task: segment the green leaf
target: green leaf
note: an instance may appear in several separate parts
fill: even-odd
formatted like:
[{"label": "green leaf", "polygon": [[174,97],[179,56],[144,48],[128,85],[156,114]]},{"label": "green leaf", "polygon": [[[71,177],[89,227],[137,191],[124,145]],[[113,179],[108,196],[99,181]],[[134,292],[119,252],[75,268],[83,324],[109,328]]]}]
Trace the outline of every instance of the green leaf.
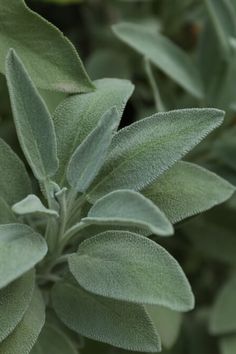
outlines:
[{"label": "green leaf", "polygon": [[179,312],[171,310],[165,307],[154,305],[156,306],[150,305],[146,305],[146,308],[154,324],[157,331],[160,335],[163,347],[168,349],[172,347],[175,343],[178,337],[180,331],[182,320],[182,314]]},{"label": "green leaf", "polygon": [[65,171],[72,154],[75,150],[82,142],[86,137],[96,126],[98,122],[106,111],[115,105],[121,117],[126,103],[133,91],[133,86],[129,81],[114,79],[102,79],[94,82],[96,89],[95,91],[87,94],[70,96],[63,101],[58,107],[53,115],[58,143],[58,156],[60,161],[60,165],[56,177],[57,182],[62,185],[65,183]]},{"label": "green leaf", "polygon": [[235,354],[236,352],[236,335],[229,335],[231,336],[226,336],[220,339],[220,353],[223,354]]},{"label": "green leaf", "polygon": [[2,320],[0,330],[0,343],[12,332],[22,319],[30,303],[32,297],[35,284],[35,275],[34,271],[31,271],[9,285],[5,288],[0,290],[0,311]]},{"label": "green leaf", "polygon": [[0,138],[0,167],[1,171],[0,176],[0,195],[10,206],[15,203],[22,199],[31,192],[31,183],[26,170],[24,164],[8,145]]},{"label": "green leaf", "polygon": [[195,97],[200,98],[203,96],[203,86],[198,71],[185,52],[168,39],[159,33],[154,34],[153,32],[144,29],[142,25],[131,23],[120,23],[112,27],[116,36],[121,40],[139,53],[146,57],[155,65],[167,75],[178,83],[182,87]]},{"label": "green leaf", "polygon": [[4,63],[7,52],[12,47],[17,51],[24,62],[29,73],[37,87],[44,89],[70,93],[88,92],[92,90],[93,86],[74,47],[71,43],[59,30],[37,14],[28,8],[23,0],[10,0],[7,4],[4,0],[0,0],[0,21],[1,25],[0,38],[0,72],[5,73]]},{"label": "green leaf", "polygon": [[185,311],[192,309],[194,305],[194,298],[189,284],[181,268],[175,259],[163,248],[155,242],[137,234],[125,231],[107,231],[85,241],[80,246],[78,252],[68,257],[69,267],[72,273],[80,285],[85,289],[93,293],[115,299],[138,303],[163,305],[174,310]]},{"label": "green leaf", "polygon": [[152,184],[141,192],[162,209],[173,224],[183,219],[194,215],[209,209],[216,205],[226,201],[235,191],[235,187],[217,175],[197,165],[181,161],[176,163],[173,167],[162,175]]},{"label": "green leaf", "polygon": [[236,147],[236,128],[234,127],[230,127],[230,129],[225,130],[223,134],[214,142],[213,147],[213,152],[216,156],[216,157],[221,159],[224,163],[235,171],[236,169],[236,159],[235,155]]},{"label": "green leaf", "polygon": [[180,159],[214,129],[222,123],[223,115],[223,111],[212,109],[184,109],[163,113],[159,113],[135,123],[119,131],[113,139],[108,157],[101,171],[95,180],[88,192],[88,200],[92,202],[106,194],[117,189],[128,189],[141,190],[154,181],[164,172]]},{"label": "green leaf", "polygon": [[229,280],[221,290],[218,295],[215,304],[214,304],[210,321],[210,329],[211,333],[216,334],[228,334],[236,331],[236,309],[235,305],[236,291],[236,275]]},{"label": "green leaf", "polygon": [[9,91],[16,129],[21,146],[30,165],[35,175],[40,181],[54,175],[58,168],[58,162],[56,150],[56,140],[53,123],[48,110],[42,99],[39,95],[33,83],[27,73],[23,64],[14,51],[10,50],[7,57],[6,64],[6,74]]},{"label": "green leaf", "polygon": [[99,121],[97,125],[91,133],[87,137],[78,147],[73,154],[69,162],[67,172],[67,179],[72,188],[78,192],[84,193],[90,185],[100,170],[105,160],[109,146],[110,146],[114,133],[118,126],[119,122],[119,116],[115,106],[105,113]]},{"label": "green leaf", "polygon": [[33,295],[31,302],[28,309],[25,314],[22,320],[15,329],[0,345],[0,354],[29,354],[38,337],[43,326],[45,321],[45,307],[43,299],[40,291],[36,288]]},{"label": "green leaf", "polygon": [[46,324],[43,328],[41,332],[37,342],[30,353],[31,354],[47,354],[45,353],[52,354],[78,354],[78,352],[76,348],[71,341],[68,336],[64,333],[58,328],[50,324]]},{"label": "green leaf", "polygon": [[15,213],[19,215],[32,214],[44,214],[46,215],[59,217],[59,215],[57,211],[49,209],[44,206],[41,201],[36,195],[31,194],[19,202],[13,205],[12,209]]},{"label": "green leaf", "polygon": [[25,225],[21,224],[11,224],[7,225],[0,225],[0,289],[7,285],[11,282],[18,278],[32,268],[44,257],[47,252],[47,246],[46,242],[43,237],[35,232],[29,227]]},{"label": "green leaf", "polygon": [[12,211],[10,207],[1,196],[0,199],[0,224],[7,224],[16,222],[16,218]]},{"label": "green leaf", "polygon": [[148,199],[143,196],[139,193],[131,190],[119,190],[110,193],[98,200],[96,202],[89,211],[88,216],[82,219],[82,222],[90,224],[107,225],[124,225],[138,227],[147,229],[152,233],[163,236],[167,236],[172,235],[174,231],[172,225],[160,209]]},{"label": "green leaf", "polygon": [[52,299],[54,308],[59,318],[71,329],[86,337],[129,350],[135,350],[153,352],[160,351],[160,344],[159,337],[155,331],[153,326],[143,306],[109,299],[91,294],[78,287],[64,283],[57,283],[52,290]]}]

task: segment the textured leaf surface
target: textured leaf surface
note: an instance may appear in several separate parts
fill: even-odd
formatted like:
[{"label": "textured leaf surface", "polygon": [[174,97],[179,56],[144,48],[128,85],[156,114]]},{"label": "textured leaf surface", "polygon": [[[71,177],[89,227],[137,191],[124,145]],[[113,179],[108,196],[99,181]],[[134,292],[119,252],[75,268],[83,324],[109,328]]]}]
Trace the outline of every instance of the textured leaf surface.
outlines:
[{"label": "textured leaf surface", "polygon": [[155,352],[160,351],[160,343],[159,338],[143,306],[109,299],[91,294],[78,287],[63,283],[58,283],[53,287],[52,298],[54,308],[58,316],[68,327],[82,335],[92,339],[100,341],[129,350],[135,350],[151,352]]},{"label": "textured leaf surface", "polygon": [[45,307],[43,299],[39,290],[35,289],[31,302],[22,320],[15,329],[0,345],[0,354],[29,354],[38,337],[43,326],[45,321]]},{"label": "textured leaf surface", "polygon": [[7,144],[0,138],[0,167],[1,171],[0,176],[0,195],[10,206],[15,203],[22,199],[31,192],[31,184],[27,172],[23,163],[19,158]]},{"label": "textured leaf surface", "polygon": [[117,37],[141,54],[146,57],[155,65],[174,80],[181,86],[193,95],[199,98],[201,98],[203,94],[203,88],[199,73],[198,73],[196,68],[184,51],[183,51],[167,38],[157,33],[155,34],[150,31],[146,31],[143,26],[130,23],[121,23],[113,26],[114,33],[118,36]]},{"label": "textured leaf surface", "polygon": [[209,209],[231,197],[235,190],[235,188],[229,183],[215,174],[197,165],[181,161],[176,163],[173,167],[162,175],[151,185],[141,192],[161,208],[172,222],[174,223],[191,216]]},{"label": "textured leaf surface", "polygon": [[41,201],[36,195],[30,194],[25,198],[13,206],[12,209],[15,213],[19,215],[32,214],[32,213],[49,215],[54,216],[59,216],[57,212],[54,210],[49,209],[44,206]]},{"label": "textured leaf surface", "polygon": [[9,285],[5,288],[0,290],[0,311],[1,315],[0,338],[1,343],[15,328],[22,319],[31,301],[33,293],[35,283],[34,282],[35,280],[34,271],[31,271]]},{"label": "textured leaf surface", "polygon": [[89,211],[88,216],[81,221],[90,224],[107,225],[124,225],[148,229],[152,233],[163,236],[167,236],[173,234],[173,227],[162,211],[153,203],[139,193],[131,190],[120,190],[109,193],[99,200],[98,199]]},{"label": "textured leaf surface", "polygon": [[108,157],[101,171],[92,185],[88,193],[88,200],[94,201],[104,195],[116,189],[132,189],[139,190],[144,188],[181,158],[205,137],[210,132],[222,123],[223,116],[224,112],[213,109],[184,109],[163,113],[159,113],[135,123],[119,131],[113,139]]},{"label": "textured leaf surface", "polygon": [[0,224],[7,224],[16,222],[16,220],[15,216],[10,207],[5,201],[4,199],[0,197]]},{"label": "textured leaf surface", "polygon": [[5,286],[22,275],[32,268],[44,257],[47,252],[47,246],[46,242],[43,237],[35,232],[29,227],[25,225],[21,224],[10,224],[8,225],[0,225],[0,288]]},{"label": "textured leaf surface", "polygon": [[31,354],[47,354],[45,353],[52,354],[78,354],[77,350],[68,337],[68,336],[59,329],[54,326],[50,324],[46,324],[43,328],[41,332],[37,342],[30,353]]},{"label": "textured leaf surface", "polygon": [[83,242],[80,246],[78,252],[69,257],[69,266],[72,273],[81,286],[92,293],[116,299],[138,303],[163,305],[175,310],[186,311],[193,308],[194,301],[190,286],[182,270],[176,260],[163,248],[155,242],[137,234],[125,231],[109,231],[98,235]]},{"label": "textured leaf surface", "polygon": [[115,106],[105,113],[99,121],[97,125],[91,133],[87,137],[78,147],[73,154],[69,162],[67,173],[67,179],[70,185],[78,192],[85,192],[92,182],[98,173],[102,166],[105,160],[109,146],[110,146],[114,133],[118,126],[119,122],[119,116]]},{"label": "textured leaf surface", "polygon": [[229,335],[231,336],[227,336],[220,339],[220,344],[221,354],[235,354],[236,352],[236,335]]},{"label": "textured leaf surface", "polygon": [[60,31],[26,6],[23,0],[9,0],[8,2],[1,0],[0,3],[0,61],[0,72],[5,73],[4,63],[6,55],[9,49],[13,48],[18,52],[37,87],[58,91],[70,93],[74,93],[91,91],[93,87],[86,73],[78,55],[75,49],[69,41],[63,35]]},{"label": "textured leaf surface", "polygon": [[52,120],[49,112],[45,104],[39,95],[33,83],[27,73],[22,62],[13,50],[10,50],[7,57],[6,66],[6,70],[7,80],[11,102],[14,119],[19,140],[26,157],[36,177],[40,180],[42,180],[49,176],[53,176],[57,170],[58,166],[58,162],[56,150],[56,139]]},{"label": "textured leaf surface", "polygon": [[210,329],[213,334],[227,334],[231,333],[236,332],[236,308],[235,304],[236,292],[236,275],[230,279],[219,293],[212,311],[211,319],[210,324]]},{"label": "textured leaf surface", "polygon": [[53,115],[58,143],[58,156],[60,161],[60,165],[57,174],[57,182],[61,184],[65,183],[65,170],[71,157],[71,156],[77,147],[96,126],[98,122],[106,111],[115,105],[121,117],[126,103],[133,91],[133,86],[129,81],[114,79],[102,79],[94,82],[96,89],[95,91],[87,94],[70,96],[63,101],[58,107]]}]

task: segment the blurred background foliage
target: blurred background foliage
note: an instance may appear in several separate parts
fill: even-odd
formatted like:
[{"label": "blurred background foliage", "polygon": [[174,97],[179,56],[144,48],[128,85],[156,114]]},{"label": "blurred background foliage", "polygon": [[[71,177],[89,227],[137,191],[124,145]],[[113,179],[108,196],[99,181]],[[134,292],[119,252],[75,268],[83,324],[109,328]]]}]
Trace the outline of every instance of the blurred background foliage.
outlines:
[{"label": "blurred background foliage", "polygon": [[[215,107],[226,111],[226,118],[223,125],[188,156],[189,160],[205,166],[236,184],[236,0],[125,0],[27,0],[29,7],[57,26],[76,46],[90,76],[93,80],[106,77],[124,78],[132,81],[135,85],[135,91],[125,110],[122,122],[122,127],[155,112],[188,107]],[[236,284],[235,280],[236,260],[236,198],[233,197],[229,202],[208,212],[201,216],[197,216],[184,223],[177,224],[175,237],[161,242],[181,263],[192,285],[196,298],[196,309],[182,317],[175,313],[158,313],[162,321],[163,353],[176,354],[236,354]],[[0,136],[18,150],[12,123],[8,96],[4,77],[0,74]],[[118,349],[86,339],[86,347],[81,340],[81,352],[85,354],[105,354],[126,353]],[[65,94],[42,92],[52,112]],[[145,46],[139,44],[139,36],[146,36]]]}]

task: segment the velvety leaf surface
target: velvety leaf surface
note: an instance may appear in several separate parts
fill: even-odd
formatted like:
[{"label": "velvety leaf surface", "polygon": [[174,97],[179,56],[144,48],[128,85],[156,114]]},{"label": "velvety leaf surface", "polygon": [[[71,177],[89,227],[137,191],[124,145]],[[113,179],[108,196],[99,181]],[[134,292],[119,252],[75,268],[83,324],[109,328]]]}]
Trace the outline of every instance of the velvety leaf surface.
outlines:
[{"label": "velvety leaf surface", "polygon": [[142,193],[160,207],[165,213],[172,223],[176,222],[209,209],[231,197],[235,190],[235,188],[229,183],[215,174],[199,166],[187,162],[179,161],[170,169],[162,175],[152,184],[142,191]]},{"label": "velvety leaf surface", "polygon": [[153,33],[145,29],[144,26],[132,23],[121,23],[113,26],[113,30],[117,37],[141,54],[146,57],[155,65],[190,93],[198,98],[201,98],[203,94],[203,88],[199,73],[198,73],[196,68],[187,54],[168,39],[159,33]]},{"label": "velvety leaf surface", "polygon": [[64,37],[60,31],[40,16],[29,9],[23,0],[11,0],[7,1],[1,0],[0,3],[0,59],[0,72],[5,73],[4,63],[7,52],[10,48],[14,48],[23,60],[36,86],[44,89],[72,93],[86,92],[92,90],[93,86],[85,71],[82,63],[75,49],[68,39]]},{"label": "velvety leaf surface", "polygon": [[16,219],[14,214],[10,207],[5,201],[4,199],[0,197],[0,224],[7,224],[16,222]]},{"label": "velvety leaf surface", "polygon": [[58,213],[54,210],[49,209],[44,206],[41,201],[36,195],[31,194],[19,202],[13,205],[12,209],[15,213],[19,215],[32,214],[42,214],[54,216],[59,217]]},{"label": "velvety leaf surface", "polygon": [[43,299],[41,293],[36,287],[30,304],[22,320],[15,329],[0,345],[0,354],[29,354],[38,337],[43,326],[45,321],[45,307]]},{"label": "velvety leaf surface", "polygon": [[236,352],[236,335],[229,335],[231,336],[226,336],[220,339],[220,346],[221,354],[235,354]]},{"label": "velvety leaf surface", "polygon": [[99,121],[97,125],[91,133],[87,137],[78,147],[73,154],[69,162],[67,172],[67,179],[72,188],[78,192],[85,192],[92,182],[98,173],[102,166],[105,160],[107,153],[109,147],[114,133],[118,126],[119,122],[119,116],[115,106],[105,113]]},{"label": "velvety leaf surface", "polygon": [[109,299],[91,294],[78,287],[64,283],[57,283],[54,287],[52,293],[53,306],[58,316],[68,327],[82,335],[92,339],[100,341],[129,350],[134,350],[152,352],[160,351],[160,340],[143,306]]},{"label": "velvety leaf surface", "polygon": [[173,234],[173,227],[162,211],[148,199],[139,193],[131,190],[120,190],[109,193],[95,202],[95,203],[89,211],[88,216],[81,221],[90,224],[107,225],[105,224],[116,225],[124,225],[148,229],[152,233],[163,236],[167,236]]},{"label": "velvety leaf surface", "polygon": [[88,193],[88,199],[93,202],[102,196],[116,189],[132,189],[139,190],[144,188],[148,185],[180,159],[214,129],[222,123],[224,113],[222,111],[213,109],[185,109],[156,114],[137,122],[119,131],[114,137],[111,145],[110,152],[104,166],[92,185]]},{"label": "velvety leaf surface", "polygon": [[25,273],[32,268],[44,257],[47,252],[47,246],[46,242],[42,236],[33,231],[34,230],[27,226],[22,224],[10,224],[8,225],[0,225],[0,288],[5,286]]},{"label": "velvety leaf surface", "polygon": [[27,172],[23,163],[19,158],[7,144],[0,138],[0,167],[1,171],[0,176],[0,197],[4,199],[10,206],[15,203],[22,199],[31,192],[31,184]]},{"label": "velvety leaf surface", "polygon": [[107,231],[83,242],[80,246],[78,252],[68,257],[70,270],[80,285],[88,291],[100,295],[115,299],[138,303],[163,305],[175,310],[186,311],[192,309],[194,304],[194,298],[189,284],[181,268],[175,259],[161,246],[145,237],[126,231]]},{"label": "velvety leaf surface", "polygon": [[216,301],[213,307],[210,323],[210,329],[211,333],[216,334],[228,334],[236,332],[236,308],[235,304],[236,292],[236,275],[229,280],[219,293],[217,297]]},{"label": "velvety leaf surface", "polygon": [[0,311],[1,315],[0,338],[1,343],[15,328],[22,319],[31,301],[32,296],[35,284],[35,275],[33,270],[15,281],[3,289],[0,290]]},{"label": "velvety leaf surface", "polygon": [[57,170],[58,166],[58,162],[56,148],[56,138],[53,123],[48,110],[42,98],[40,97],[23,64],[19,58],[13,50],[10,50],[7,57],[6,64],[6,73],[14,120],[19,140],[26,157],[36,177],[40,180],[44,180],[49,176],[53,176]]}]

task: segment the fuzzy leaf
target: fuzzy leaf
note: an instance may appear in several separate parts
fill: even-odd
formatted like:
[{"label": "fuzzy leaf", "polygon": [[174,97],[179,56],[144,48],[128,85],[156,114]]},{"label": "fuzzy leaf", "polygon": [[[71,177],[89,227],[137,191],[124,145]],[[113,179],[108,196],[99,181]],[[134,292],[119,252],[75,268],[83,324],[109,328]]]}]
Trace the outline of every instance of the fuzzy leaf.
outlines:
[{"label": "fuzzy leaf", "polygon": [[15,328],[22,319],[30,303],[32,297],[35,284],[35,274],[33,270],[15,281],[3,289],[0,290],[0,310],[1,316],[0,339],[1,343]]},{"label": "fuzzy leaf", "polygon": [[48,110],[42,98],[40,97],[23,64],[19,58],[13,50],[10,50],[7,57],[6,64],[6,72],[7,80],[11,102],[14,119],[19,140],[26,157],[37,179],[43,180],[50,176],[53,176],[57,170],[58,166],[58,162],[56,150],[56,140],[53,123]]},{"label": "fuzzy leaf", "polygon": [[19,215],[32,214],[43,214],[51,216],[55,216],[57,217],[60,215],[54,210],[52,210],[47,208],[43,205],[41,201],[36,195],[31,194],[19,202],[14,205],[13,205],[12,209],[15,213]]},{"label": "fuzzy leaf", "polygon": [[125,231],[107,231],[85,241],[80,246],[78,252],[69,256],[69,267],[72,273],[80,285],[86,290],[96,294],[119,300],[147,304],[154,304],[166,306],[174,310],[185,311],[192,309],[194,305],[194,298],[189,284],[181,268],[175,259],[163,248],[155,242],[137,234]]},{"label": "fuzzy leaf", "polygon": [[48,353],[53,354],[78,354],[78,352],[76,348],[70,340],[68,336],[58,328],[50,324],[46,324],[43,328],[41,332],[37,342],[30,353],[31,354],[44,354]]},{"label": "fuzzy leaf", "polygon": [[133,350],[153,352],[160,351],[160,344],[159,337],[155,331],[153,326],[143,306],[109,299],[91,294],[78,287],[64,283],[57,283],[54,287],[52,293],[52,299],[54,308],[59,318],[71,329],[86,337],[129,350]]},{"label": "fuzzy leaf", "polygon": [[47,252],[47,246],[46,242],[43,237],[35,232],[29,227],[25,225],[21,224],[10,224],[6,225],[0,225],[0,289],[7,285],[11,282],[18,278],[32,268],[44,257]]},{"label": "fuzzy leaf", "polygon": [[43,326],[45,321],[45,307],[43,299],[40,291],[36,288],[33,295],[31,302],[22,320],[15,329],[0,345],[0,354],[29,354],[38,337]]},{"label": "fuzzy leaf", "polygon": [[212,313],[210,321],[210,329],[211,333],[216,334],[228,334],[236,331],[236,308],[235,304],[236,290],[236,276],[235,276],[229,280],[219,293],[216,300],[215,304],[213,307]]},{"label": "fuzzy leaf", "polygon": [[143,193],[163,210],[172,223],[178,222],[183,219],[204,211],[227,200],[235,191],[235,187],[217,175],[197,165],[181,161],[176,163],[173,167],[157,179],[153,184],[142,191]]},{"label": "fuzzy leaf", "polygon": [[200,98],[203,96],[203,86],[198,72],[196,68],[184,51],[182,50],[167,38],[159,33],[154,33],[145,29],[142,25],[131,23],[121,23],[113,26],[113,30],[117,37],[139,53],[146,57],[155,65],[166,74],[195,97]]},{"label": "fuzzy leaf", "polygon": [[98,173],[102,166],[105,160],[109,146],[110,146],[114,133],[118,126],[119,122],[119,116],[115,106],[105,113],[99,121],[97,125],[91,133],[87,137],[78,147],[73,154],[69,162],[67,172],[67,179],[72,188],[78,192],[84,193],[90,185]]},{"label": "fuzzy leaf", "polygon": [[139,193],[131,190],[119,190],[109,193],[100,199],[93,205],[88,214],[88,217],[82,219],[82,222],[89,224],[108,225],[124,225],[138,227],[147,229],[152,233],[163,236],[168,236],[173,234],[173,227],[162,211],[148,199]]},{"label": "fuzzy leaf", "polygon": [[37,87],[44,89],[72,93],[87,92],[92,90],[93,86],[85,71],[82,63],[75,49],[71,43],[58,29],[34,12],[28,8],[23,0],[12,0],[8,1],[0,0],[0,21],[1,25],[0,36],[0,72],[5,73],[4,63],[6,55],[10,47],[14,48],[23,60],[29,73]]},{"label": "fuzzy leaf", "polygon": [[16,218],[10,207],[5,201],[4,199],[0,197],[0,224],[7,224],[16,222]]},{"label": "fuzzy leaf", "polygon": [[72,154],[75,150],[82,142],[86,137],[96,126],[98,122],[106,111],[115,105],[119,113],[119,117],[121,117],[126,103],[133,91],[133,86],[129,81],[114,79],[102,79],[94,82],[96,89],[95,91],[87,94],[70,96],[63,101],[58,107],[53,115],[58,143],[58,156],[60,161],[60,165],[56,177],[57,182],[62,185],[65,183],[65,171]]},{"label": "fuzzy leaf", "polygon": [[236,335],[234,334],[235,335],[226,336],[220,339],[220,353],[223,354],[235,354],[236,352]]},{"label": "fuzzy leaf", "polygon": [[26,170],[24,164],[8,145],[0,138],[0,167],[1,171],[0,176],[0,195],[10,206],[15,203],[22,199],[31,192],[31,183]]},{"label": "fuzzy leaf", "polygon": [[222,111],[213,109],[184,109],[163,113],[159,113],[135,123],[119,131],[113,139],[108,157],[101,171],[95,180],[88,192],[88,200],[92,202],[106,194],[116,189],[128,189],[141,190],[154,181],[164,172],[180,159],[197,144],[209,133],[222,123],[224,113]]}]

